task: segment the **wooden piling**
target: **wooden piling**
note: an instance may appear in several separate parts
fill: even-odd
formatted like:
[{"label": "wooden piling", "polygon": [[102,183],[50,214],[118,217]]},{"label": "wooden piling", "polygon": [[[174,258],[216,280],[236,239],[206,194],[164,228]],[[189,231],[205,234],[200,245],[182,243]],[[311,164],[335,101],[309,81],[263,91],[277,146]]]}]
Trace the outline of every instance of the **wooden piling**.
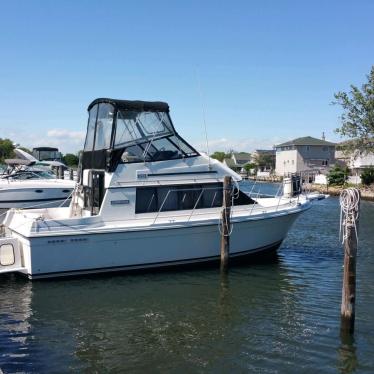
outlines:
[{"label": "wooden piling", "polygon": [[354,334],[355,312],[356,286],[356,262],[358,239],[358,233],[360,198],[360,192],[356,189],[343,190],[341,196],[340,201],[342,208],[343,217],[342,224],[344,255],[344,267],[342,292],[341,315],[341,333],[342,337]]},{"label": "wooden piling", "polygon": [[229,256],[230,238],[231,226],[230,217],[231,213],[232,193],[232,176],[225,176],[223,184],[223,206],[221,218],[221,270],[227,271],[228,267]]},{"label": "wooden piling", "polygon": [[64,179],[64,171],[63,166],[59,166],[59,177],[60,179]]},{"label": "wooden piling", "polygon": [[74,178],[74,171],[71,167],[69,171],[69,176],[70,180],[73,180]]}]

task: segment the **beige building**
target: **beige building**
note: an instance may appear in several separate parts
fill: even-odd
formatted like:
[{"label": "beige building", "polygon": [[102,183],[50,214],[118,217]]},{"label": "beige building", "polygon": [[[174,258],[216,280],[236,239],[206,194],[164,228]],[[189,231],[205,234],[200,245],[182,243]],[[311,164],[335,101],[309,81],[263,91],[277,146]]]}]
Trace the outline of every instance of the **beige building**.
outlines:
[{"label": "beige building", "polygon": [[297,173],[307,171],[320,172],[327,171],[330,165],[335,162],[335,144],[324,140],[308,136],[299,138],[280,144],[276,146],[276,174],[280,176],[286,175],[292,173]]}]

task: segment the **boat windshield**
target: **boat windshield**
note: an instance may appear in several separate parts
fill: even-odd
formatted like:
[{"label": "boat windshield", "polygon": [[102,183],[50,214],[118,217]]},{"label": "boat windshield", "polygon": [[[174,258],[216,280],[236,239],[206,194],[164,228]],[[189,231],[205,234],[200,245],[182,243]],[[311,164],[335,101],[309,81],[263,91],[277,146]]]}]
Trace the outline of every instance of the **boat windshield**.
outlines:
[{"label": "boat windshield", "polygon": [[158,161],[174,159],[197,155],[197,152],[183,140],[180,136],[176,134],[169,116],[167,112],[147,112],[125,111],[118,111],[116,122],[116,131],[114,145],[115,150],[119,148],[124,149],[122,160],[124,162]]},{"label": "boat windshield", "polygon": [[117,108],[116,112],[113,105],[105,102],[93,105],[89,111],[89,116],[86,140],[84,150],[87,152],[111,149],[118,150],[117,154],[120,154],[122,162],[160,161],[199,155],[196,151],[176,133],[172,123],[168,111],[162,111],[132,110]]},{"label": "boat windshield", "polygon": [[148,112],[126,111],[119,110],[117,114],[116,129],[114,148],[123,148],[131,143],[134,144],[170,135],[174,135],[174,130],[167,113],[163,112]]},{"label": "boat windshield", "polygon": [[37,179],[56,179],[56,177],[52,172],[40,170],[27,170],[25,171],[21,170],[11,174],[7,175],[7,178],[15,180]]}]

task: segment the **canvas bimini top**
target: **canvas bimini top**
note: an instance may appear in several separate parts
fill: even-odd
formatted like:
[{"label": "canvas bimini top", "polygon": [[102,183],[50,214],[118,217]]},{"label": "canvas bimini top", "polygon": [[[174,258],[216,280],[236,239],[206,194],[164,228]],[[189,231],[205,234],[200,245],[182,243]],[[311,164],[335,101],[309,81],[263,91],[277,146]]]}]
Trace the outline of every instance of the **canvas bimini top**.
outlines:
[{"label": "canvas bimini top", "polygon": [[105,98],[98,98],[93,101],[88,107],[88,112],[95,105],[101,103],[107,103],[112,104],[115,108],[123,110],[147,111],[156,111],[169,112],[169,105],[165,102],[161,102],[157,101],[153,102],[149,101],[131,100],[124,100]]},{"label": "canvas bimini top", "polygon": [[113,172],[119,163],[163,161],[187,157],[197,156],[198,152],[178,135],[172,123],[169,113],[169,105],[164,102],[156,102],[121,100],[106,98],[100,98],[93,101],[88,107],[89,117],[82,161],[83,169],[103,169]]}]

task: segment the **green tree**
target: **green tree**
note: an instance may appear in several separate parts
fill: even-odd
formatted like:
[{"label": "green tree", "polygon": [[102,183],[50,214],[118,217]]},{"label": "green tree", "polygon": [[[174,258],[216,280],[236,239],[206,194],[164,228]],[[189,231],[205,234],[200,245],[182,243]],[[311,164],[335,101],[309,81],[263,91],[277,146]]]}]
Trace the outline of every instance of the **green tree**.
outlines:
[{"label": "green tree", "polygon": [[372,66],[370,73],[367,77],[367,82],[362,85],[361,89],[351,84],[351,89],[349,93],[343,92],[334,93],[335,101],[332,103],[339,105],[343,108],[343,113],[340,118],[342,124],[340,128],[336,129],[336,132],[343,136],[353,139],[343,146],[345,151],[350,152],[356,149],[366,153],[373,150],[374,134],[374,66]]},{"label": "green tree", "polygon": [[4,139],[0,138],[0,162],[4,162],[4,159],[13,157],[14,155],[14,151],[13,153],[14,147],[13,142],[9,139]]},{"label": "green tree", "polygon": [[343,168],[337,165],[335,167],[331,169],[327,177],[329,185],[344,185],[348,177],[349,172],[348,168]]},{"label": "green tree", "polygon": [[225,156],[225,152],[224,152],[217,151],[213,153],[210,157],[214,159],[219,160],[221,163],[224,160]]},{"label": "green tree", "polygon": [[77,155],[71,154],[69,153],[64,155],[63,160],[66,165],[70,167],[75,166],[77,166],[79,162],[79,159]]},{"label": "green tree", "polygon": [[244,169],[246,170],[247,174],[248,176],[251,170],[256,170],[256,164],[252,163],[248,163],[244,165]]},{"label": "green tree", "polygon": [[275,169],[275,163],[274,156],[273,156],[270,154],[260,154],[255,157],[255,164],[256,164],[258,168],[265,168],[273,170]]},{"label": "green tree", "polygon": [[365,168],[361,174],[361,178],[362,184],[366,185],[370,185],[370,184],[374,183],[374,167],[367,167],[369,168]]}]

